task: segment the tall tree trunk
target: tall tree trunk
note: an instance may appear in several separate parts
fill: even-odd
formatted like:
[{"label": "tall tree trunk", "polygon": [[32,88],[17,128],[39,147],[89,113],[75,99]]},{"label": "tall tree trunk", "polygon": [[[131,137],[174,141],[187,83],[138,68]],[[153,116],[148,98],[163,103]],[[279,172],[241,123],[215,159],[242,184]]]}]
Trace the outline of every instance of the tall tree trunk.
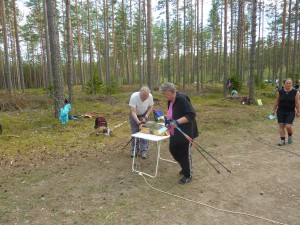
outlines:
[{"label": "tall tree trunk", "polygon": [[286,0],[283,0],[283,14],[282,18],[283,22],[282,29],[282,34],[281,51],[281,58],[280,69],[279,80],[279,84],[280,86],[283,78],[283,71],[284,61],[285,53],[284,55],[285,49],[285,36],[286,20]]},{"label": "tall tree trunk", "polygon": [[179,11],[179,0],[177,0],[176,9],[176,21],[177,19],[176,34],[177,50],[177,55],[176,53],[177,59],[177,73],[176,82],[180,82],[181,73],[180,60],[180,28]]},{"label": "tall tree trunk", "polygon": [[109,45],[108,28],[108,8],[107,1],[105,0],[103,0],[104,14],[104,27],[105,33],[104,31],[105,37],[105,62],[106,68],[106,89],[110,96],[111,93],[111,86],[109,70],[110,69],[109,58]]},{"label": "tall tree trunk", "polygon": [[256,16],[257,10],[257,0],[252,0],[252,20],[251,25],[252,23],[251,32],[251,41],[250,66],[250,75],[249,94],[249,99],[255,100],[254,99],[254,75],[255,63],[255,59],[256,37],[256,22],[257,14]]},{"label": "tall tree trunk", "polygon": [[122,0],[122,7],[123,19],[124,35],[125,54],[126,66],[127,83],[128,84],[130,84],[130,79],[131,81],[130,77],[129,64],[128,56],[127,39],[127,16],[125,7],[124,0]]},{"label": "tall tree trunk", "polygon": [[183,90],[185,90],[186,80],[186,0],[184,0],[183,7],[184,12],[183,15]]},{"label": "tall tree trunk", "polygon": [[147,0],[147,64],[148,86],[151,90],[152,89],[152,85],[153,69],[153,61],[152,42],[152,6],[151,1],[153,0]]},{"label": "tall tree trunk", "polygon": [[45,34],[46,52],[47,63],[46,64],[47,67],[46,72],[46,82],[47,92],[49,96],[50,94],[50,90],[53,86],[52,65],[51,67],[51,55],[49,39],[49,30],[48,26],[47,9],[46,0],[43,0],[44,18]]},{"label": "tall tree trunk", "polygon": [[170,27],[169,8],[169,0],[166,0],[166,26],[167,42],[167,75],[169,83],[171,80],[171,58],[170,41],[170,32],[169,25]]},{"label": "tall tree trunk", "polygon": [[6,86],[9,93],[10,94],[11,94],[13,89],[12,84],[10,63],[9,58],[8,43],[7,34],[6,21],[5,8],[5,4],[4,0],[0,0],[0,4],[2,23],[2,33],[4,49],[4,56],[5,62],[4,67],[6,82]]},{"label": "tall tree trunk", "polygon": [[90,12],[90,0],[87,0],[87,5],[88,15],[88,32],[89,46],[89,50],[90,56],[89,54],[90,71],[89,70],[91,85],[92,94],[93,96],[95,91],[94,88],[93,69],[93,55],[92,38],[91,29]]},{"label": "tall tree trunk", "polygon": [[273,55],[273,78],[274,84],[277,77],[277,1],[275,1],[275,9],[274,16],[275,14],[274,23],[274,42],[273,46],[274,44]]},{"label": "tall tree trunk", "polygon": [[242,55],[242,47],[243,23],[243,10],[244,0],[239,0],[238,11],[238,26],[237,43],[237,47],[236,66],[236,73],[237,77],[241,82],[242,80],[242,59],[241,61]]},{"label": "tall tree trunk", "polygon": [[226,86],[228,77],[227,58],[227,7],[228,3],[227,0],[224,0],[224,71],[223,88],[223,94],[225,98],[227,94],[227,90]]},{"label": "tall tree trunk", "polygon": [[[113,50],[113,60],[114,70],[113,77],[112,77],[115,81],[118,86],[119,83],[117,73],[117,55],[116,44],[116,40],[115,25],[114,25],[115,23],[114,16],[112,16],[112,34]],[[111,5],[112,15],[114,15],[114,4],[116,3],[112,2]]]},{"label": "tall tree trunk", "polygon": [[289,8],[288,12],[289,10],[288,21],[288,28],[287,43],[286,58],[285,56],[286,60],[285,64],[286,68],[286,77],[289,77],[290,63],[290,50],[291,34],[291,28],[292,18],[291,20],[292,12],[292,0],[289,0]]},{"label": "tall tree trunk", "polygon": [[46,0],[47,4],[48,28],[49,26],[49,38],[50,42],[51,54],[52,72],[54,80],[54,103],[55,115],[54,113],[55,118],[58,118],[60,113],[60,109],[63,104],[65,96],[63,75],[61,69],[61,58],[60,54],[59,37],[56,14],[55,5],[55,1],[51,0]]},{"label": "tall tree trunk", "polygon": [[[296,71],[297,55],[297,43],[298,33],[298,29],[299,23],[298,25],[299,19],[299,0],[296,0],[295,11],[295,23],[294,40],[293,57],[292,75],[292,77],[293,81],[294,80],[296,76]],[[298,62],[299,64],[299,61]]]},{"label": "tall tree trunk", "polygon": [[204,55],[203,53],[206,51],[204,51],[203,34],[203,25],[204,21],[203,17],[204,5],[204,0],[202,0],[201,3],[201,31],[200,42],[201,48],[200,46],[201,50],[201,66],[200,71],[201,75],[200,73],[201,90],[203,90],[204,84]]},{"label": "tall tree trunk", "polygon": [[78,56],[79,72],[79,76],[81,84],[82,90],[84,90],[85,82],[83,74],[82,57],[82,45],[81,36],[80,25],[78,17],[79,17],[78,8],[78,4],[77,0],[75,0],[75,4],[76,20],[76,30],[77,34],[78,50]]},{"label": "tall tree trunk", "polygon": [[14,18],[15,36],[16,40],[16,47],[18,62],[19,74],[21,85],[22,92],[24,93],[25,91],[24,77],[23,70],[23,66],[21,54],[20,47],[19,38],[18,25],[16,13],[16,0],[13,0],[13,4]]},{"label": "tall tree trunk", "polygon": [[199,65],[199,54],[200,56],[199,47],[199,17],[200,13],[199,2],[201,0],[196,0],[196,13],[197,11],[196,20],[196,50],[197,54],[196,61],[196,68],[197,80],[197,84],[196,89],[198,94],[200,92],[200,88],[199,84],[200,82]]},{"label": "tall tree trunk", "polygon": [[68,83],[69,99],[70,102],[73,102],[74,98],[73,83],[74,72],[73,57],[73,43],[72,28],[71,21],[70,4],[70,0],[65,0],[66,10],[66,19],[67,39],[67,79]]},{"label": "tall tree trunk", "polygon": [[230,0],[230,20],[231,18],[230,27],[230,58],[229,71],[232,72],[233,64],[234,66],[233,57],[233,43],[234,37],[233,33],[234,21],[234,7],[233,0]]},{"label": "tall tree trunk", "polygon": [[96,9],[97,9],[95,13],[96,13],[96,40],[97,56],[97,66],[98,74],[100,81],[103,81],[102,76],[102,71],[101,54],[101,40],[99,30],[98,13],[98,8],[97,4],[98,4],[96,1]]},{"label": "tall tree trunk", "polygon": [[134,58],[133,43],[133,24],[132,19],[133,21],[132,16],[133,18],[132,11],[132,0],[130,0],[130,29],[131,35],[130,33],[131,38],[130,42],[131,48],[131,75],[134,81],[135,79],[135,75],[134,62]]},{"label": "tall tree trunk", "polygon": [[138,74],[140,87],[142,86],[143,82],[143,80],[141,68],[141,0],[139,0],[138,4],[138,17],[137,40],[137,49],[138,65]]}]

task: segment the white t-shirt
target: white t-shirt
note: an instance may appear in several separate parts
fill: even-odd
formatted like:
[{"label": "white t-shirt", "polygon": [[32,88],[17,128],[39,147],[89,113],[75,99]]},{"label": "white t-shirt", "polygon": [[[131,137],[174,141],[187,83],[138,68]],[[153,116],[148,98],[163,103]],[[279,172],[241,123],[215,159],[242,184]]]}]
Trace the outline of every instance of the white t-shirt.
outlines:
[{"label": "white t-shirt", "polygon": [[136,108],[137,115],[141,115],[145,114],[148,109],[149,106],[154,106],[153,97],[151,93],[149,93],[149,97],[143,102],[140,97],[140,92],[134,92],[131,96],[129,103],[129,104],[131,107]]}]

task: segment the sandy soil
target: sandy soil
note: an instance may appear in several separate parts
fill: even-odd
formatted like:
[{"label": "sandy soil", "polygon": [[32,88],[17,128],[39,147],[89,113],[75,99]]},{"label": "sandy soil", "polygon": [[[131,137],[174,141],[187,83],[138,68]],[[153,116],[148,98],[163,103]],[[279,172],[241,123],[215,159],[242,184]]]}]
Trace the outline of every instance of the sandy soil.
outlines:
[{"label": "sandy soil", "polygon": [[[197,141],[200,145],[231,171],[231,174],[209,157],[210,161],[221,171],[219,175],[214,169],[201,155],[196,149],[192,149],[193,165],[193,181],[185,185],[180,185],[176,182],[180,177],[178,173],[180,169],[178,165],[160,160],[157,178],[144,177],[132,171],[131,167],[130,148],[121,149],[128,140],[114,138],[103,152],[86,149],[80,149],[70,152],[68,156],[55,156],[48,158],[19,159],[18,161],[6,161],[2,160],[0,170],[0,224],[183,224],[232,225],[263,224],[300,224],[300,118],[295,121],[294,143],[281,147],[275,146],[278,140],[276,121],[267,121],[239,128],[235,132],[217,131],[214,135],[202,133]],[[156,160],[156,147],[152,142],[148,160],[138,159],[137,165],[140,170],[153,174]],[[167,143],[163,143],[162,148],[162,158],[172,159],[167,149]]]}]

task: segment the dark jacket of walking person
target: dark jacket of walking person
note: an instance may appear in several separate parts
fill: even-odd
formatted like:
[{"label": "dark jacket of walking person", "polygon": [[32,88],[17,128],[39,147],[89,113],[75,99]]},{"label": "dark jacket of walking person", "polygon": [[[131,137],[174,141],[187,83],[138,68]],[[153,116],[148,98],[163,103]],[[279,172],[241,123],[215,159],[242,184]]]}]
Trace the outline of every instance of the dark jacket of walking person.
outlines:
[{"label": "dark jacket of walking person", "polygon": [[[299,95],[297,94],[297,90],[293,88],[292,80],[289,78],[285,80],[283,80],[283,88],[278,92],[276,96],[276,100],[274,105],[272,114],[273,114],[277,113],[277,118],[279,126],[279,129],[280,141],[277,145],[281,146],[285,145],[285,130],[287,131],[288,135],[288,142],[290,145],[293,141],[293,130],[292,125],[295,118],[295,116],[300,117],[300,108]],[[296,107],[297,113],[295,110]]]},{"label": "dark jacket of walking person", "polygon": [[196,114],[194,109],[188,96],[177,92],[175,87],[173,83],[167,82],[161,85],[160,90],[165,97],[168,101],[168,111],[166,117],[169,121],[175,121],[170,124],[170,139],[169,148],[170,152],[176,161],[180,164],[181,168],[179,174],[184,176],[178,181],[181,185],[191,181],[192,177],[192,161],[190,151],[191,146],[189,142],[185,137],[179,130],[175,128],[177,126],[186,134],[193,139],[198,137],[198,130],[197,125],[195,120]]},{"label": "dark jacket of walking person", "polygon": [[[130,116],[131,133],[133,134],[138,132],[141,128],[142,124],[146,123],[153,108],[154,103],[153,101],[153,97],[148,87],[142,87],[140,91],[138,92],[134,92],[131,96],[129,103],[131,107]],[[136,143],[134,137],[131,141],[132,151],[131,157],[133,157],[137,156],[137,154],[141,154],[142,158],[145,159],[148,157],[148,141],[143,139],[138,139]],[[134,148],[136,148],[136,154],[135,156],[134,154]]]}]

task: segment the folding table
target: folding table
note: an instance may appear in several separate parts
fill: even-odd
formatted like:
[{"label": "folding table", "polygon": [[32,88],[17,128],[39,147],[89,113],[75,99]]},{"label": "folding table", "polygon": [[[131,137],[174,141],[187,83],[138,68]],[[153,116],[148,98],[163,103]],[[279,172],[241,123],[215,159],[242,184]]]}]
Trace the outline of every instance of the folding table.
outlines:
[{"label": "folding table", "polygon": [[157,175],[158,168],[158,164],[159,160],[170,161],[168,162],[176,163],[176,162],[166,159],[161,158],[160,155],[160,150],[162,141],[167,139],[171,136],[160,136],[151,134],[141,133],[143,132],[139,132],[131,135],[133,136],[131,137],[135,138],[135,145],[133,155],[135,156],[136,154],[136,143],[138,138],[143,139],[150,141],[156,142],[157,144],[157,157],[155,174],[153,175],[148,174],[144,172],[137,170],[134,165],[135,163],[136,158],[137,157],[133,157],[132,168],[132,172],[136,172],[144,174],[150,177],[155,178]]}]

